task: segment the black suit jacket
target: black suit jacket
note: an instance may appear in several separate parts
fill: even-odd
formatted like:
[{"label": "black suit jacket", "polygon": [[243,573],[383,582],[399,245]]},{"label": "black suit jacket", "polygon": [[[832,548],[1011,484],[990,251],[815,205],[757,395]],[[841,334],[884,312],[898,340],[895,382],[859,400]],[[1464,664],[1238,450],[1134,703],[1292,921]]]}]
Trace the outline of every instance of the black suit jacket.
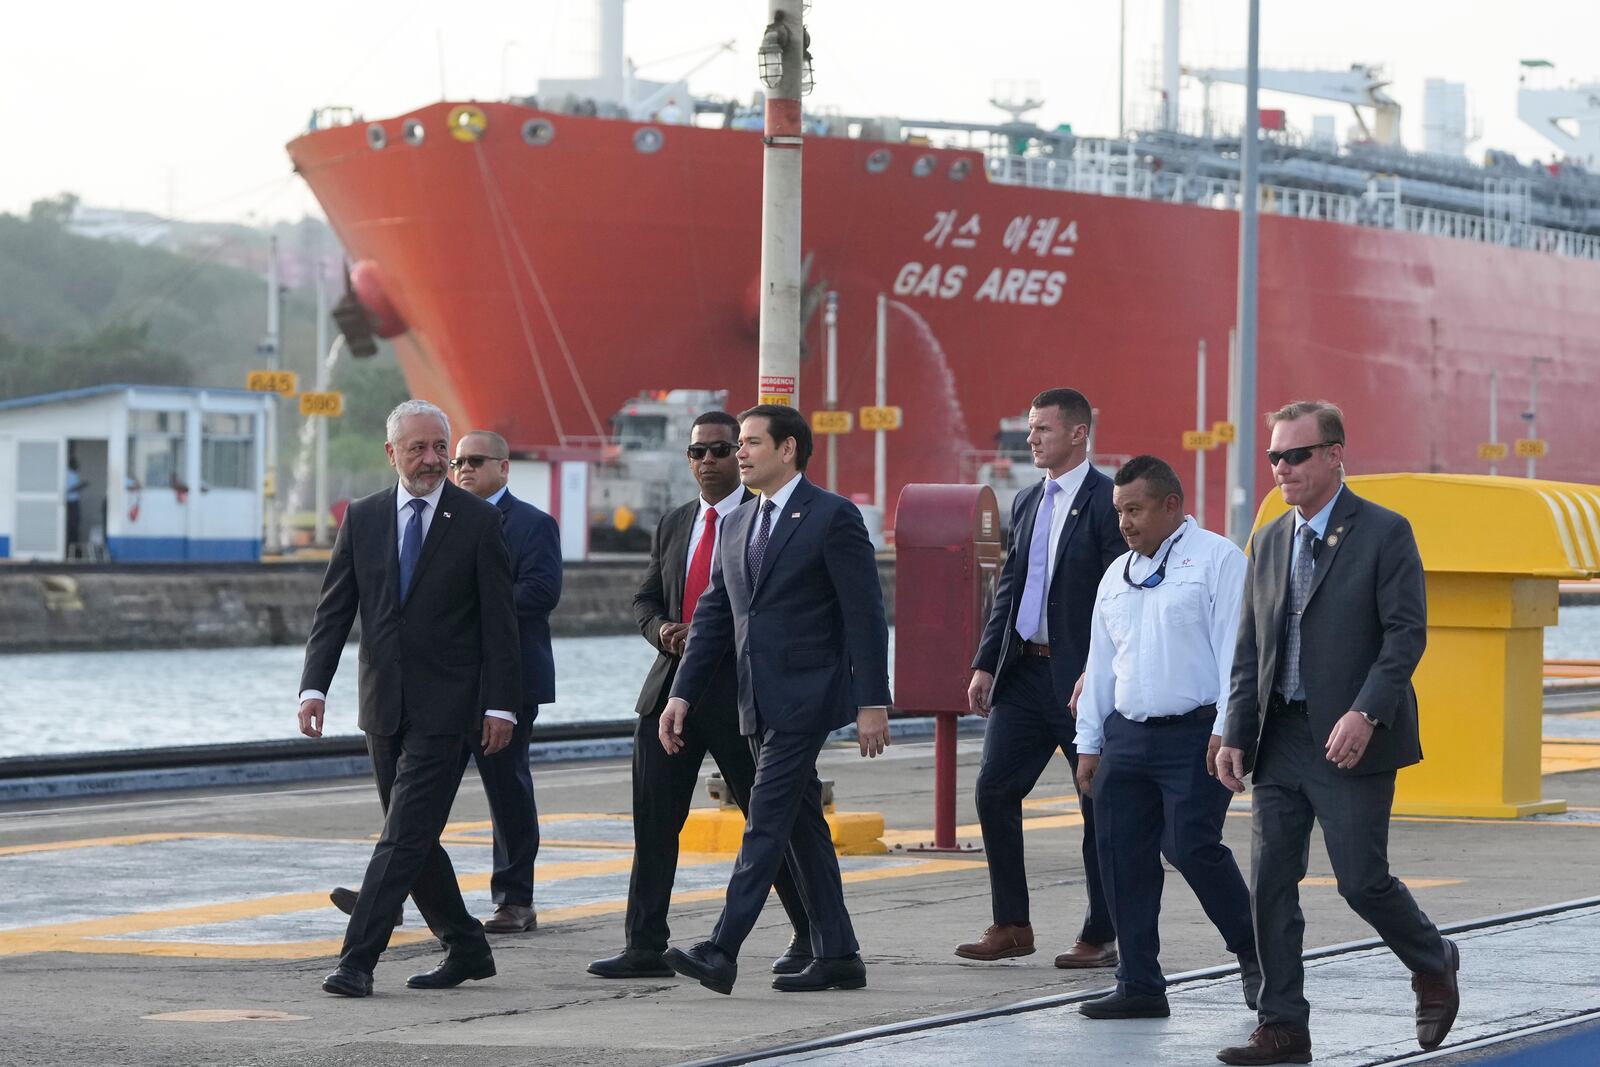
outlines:
[{"label": "black suit jacket", "polygon": [[561,596],[563,576],[559,526],[552,517],[531,504],[514,497],[508,490],[495,502],[502,515],[503,531],[510,557],[513,580],[513,596],[520,642],[522,713],[530,718],[536,716],[539,705],[555,701],[555,676],[549,619]]},{"label": "black suit jacket", "polygon": [[[1393,771],[1421,760],[1416,696],[1410,679],[1425,649],[1427,621],[1424,573],[1413,533],[1404,516],[1360,498],[1345,486],[1331,512],[1324,541],[1317,556],[1309,599],[1301,620],[1301,674],[1313,736],[1324,746],[1337,720],[1352,708],[1381,720],[1361,761],[1345,774],[1357,775]],[[1252,539],[1225,731],[1225,744],[1244,750],[1247,769],[1253,767],[1265,717],[1277,678],[1287,619],[1288,589],[1295,518],[1292,510],[1258,530]]]},{"label": "black suit jacket", "polygon": [[300,688],[327,692],[355,617],[360,613],[359,725],[363,732],[394,735],[403,720],[424,734],[476,732],[486,707],[515,712],[520,706],[517,629],[508,556],[498,509],[447,482],[427,532],[407,600],[399,602],[396,487],[352,502],[340,528],[328,566],[307,647]]},{"label": "black suit jacket", "polygon": [[736,653],[741,733],[755,735],[761,727],[796,733],[826,732],[854,722],[859,706],[888,706],[887,626],[874,553],[856,505],[801,478],[776,521],[759,575],[749,573],[746,549],[759,511],[756,500],[748,501],[723,521],[709,585],[696,608],[686,649],[670,693],[694,705],[703,699],[718,661],[731,650]]},{"label": "black suit jacket", "polygon": [[[648,672],[636,705],[636,713],[642,716],[660,713],[668,698],[679,666],[679,657],[666,651],[661,644],[660,629],[664,623],[682,621],[683,596],[687,577],[689,540],[699,513],[699,498],[669,512],[662,517],[653,536],[649,564],[633,602],[635,616],[643,637],[659,652]],[[714,668],[700,702],[733,706],[737,698],[737,679],[731,654],[725,654]],[[755,495],[745,490],[740,502],[749,501]],[[724,519],[718,537],[728,528]]]},{"label": "black suit jacket", "polygon": [[[1090,624],[1099,583],[1108,565],[1127,550],[1112,503],[1112,481],[1091,465],[1072,503],[1058,546],[1046,604],[1053,683],[1063,703],[1068,699],[1086,664],[1090,641]],[[1021,657],[1021,640],[1016,631],[1018,605],[1025,586],[1035,517],[1044,494],[1044,479],[1017,494],[1013,505],[1012,542],[996,586],[995,602],[972,667],[995,675],[992,699],[997,699],[1004,687],[1007,670]]]}]

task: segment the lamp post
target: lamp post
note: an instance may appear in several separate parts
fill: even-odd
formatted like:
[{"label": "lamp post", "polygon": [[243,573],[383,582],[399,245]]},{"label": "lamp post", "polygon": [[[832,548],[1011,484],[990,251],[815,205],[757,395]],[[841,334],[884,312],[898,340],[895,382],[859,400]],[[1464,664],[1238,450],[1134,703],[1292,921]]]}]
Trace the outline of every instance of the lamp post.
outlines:
[{"label": "lamp post", "polygon": [[802,18],[803,0],[769,0],[769,22],[758,50],[758,72],[767,92],[764,127],[762,232],[760,291],[758,397],[760,402],[799,406],[798,379],[801,338],[801,203],[802,95],[811,89],[811,63]]},{"label": "lamp post", "polygon": [[1239,414],[1234,448],[1238,473],[1229,505],[1230,529],[1234,542],[1243,547],[1250,535],[1254,521],[1257,459],[1256,453],[1257,317],[1259,116],[1258,103],[1259,75],[1259,0],[1249,0],[1245,124],[1240,146],[1242,159],[1237,320]]}]

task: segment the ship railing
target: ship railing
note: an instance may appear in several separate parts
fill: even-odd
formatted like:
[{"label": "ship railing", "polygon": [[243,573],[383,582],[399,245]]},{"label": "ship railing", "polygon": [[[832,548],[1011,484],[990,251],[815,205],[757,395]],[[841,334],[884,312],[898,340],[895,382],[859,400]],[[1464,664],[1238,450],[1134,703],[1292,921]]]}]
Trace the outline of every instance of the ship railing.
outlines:
[{"label": "ship railing", "polygon": [[[1523,221],[1457,212],[1404,202],[1398,181],[1376,182],[1364,196],[1264,183],[1259,189],[1259,211],[1285,217],[1368,226],[1498,245],[1575,258],[1600,260],[1600,236],[1532,225]],[[1173,202],[1229,211],[1239,211],[1242,185],[1235,179],[1158,171],[1136,152],[1131,142],[1080,138],[1071,157],[995,155],[987,162],[990,179],[997,183],[1098,195]]]}]

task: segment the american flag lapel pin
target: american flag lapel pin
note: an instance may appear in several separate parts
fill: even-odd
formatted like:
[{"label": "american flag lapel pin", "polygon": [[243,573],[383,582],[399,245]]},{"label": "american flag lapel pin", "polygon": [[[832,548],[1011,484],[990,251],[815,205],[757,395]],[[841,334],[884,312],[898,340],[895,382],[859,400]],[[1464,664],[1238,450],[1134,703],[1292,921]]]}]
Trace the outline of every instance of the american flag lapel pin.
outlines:
[{"label": "american flag lapel pin", "polygon": [[798,512],[791,513],[791,519],[798,519],[801,517],[801,513],[797,511]]},{"label": "american flag lapel pin", "polygon": [[450,511],[443,511],[441,513],[443,517],[447,519],[452,517]]}]

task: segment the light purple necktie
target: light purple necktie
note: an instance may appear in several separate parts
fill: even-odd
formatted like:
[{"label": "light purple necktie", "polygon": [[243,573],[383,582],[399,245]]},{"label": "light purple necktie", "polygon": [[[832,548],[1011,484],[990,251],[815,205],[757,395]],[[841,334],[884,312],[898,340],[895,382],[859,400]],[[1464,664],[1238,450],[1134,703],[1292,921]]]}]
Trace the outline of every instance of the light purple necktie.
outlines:
[{"label": "light purple necktie", "polygon": [[1049,583],[1049,545],[1055,498],[1062,491],[1059,483],[1052,479],[1046,481],[1044,495],[1036,514],[1029,549],[1027,576],[1017,616],[1017,631],[1027,641],[1034,641],[1039,634],[1046,590]]}]

